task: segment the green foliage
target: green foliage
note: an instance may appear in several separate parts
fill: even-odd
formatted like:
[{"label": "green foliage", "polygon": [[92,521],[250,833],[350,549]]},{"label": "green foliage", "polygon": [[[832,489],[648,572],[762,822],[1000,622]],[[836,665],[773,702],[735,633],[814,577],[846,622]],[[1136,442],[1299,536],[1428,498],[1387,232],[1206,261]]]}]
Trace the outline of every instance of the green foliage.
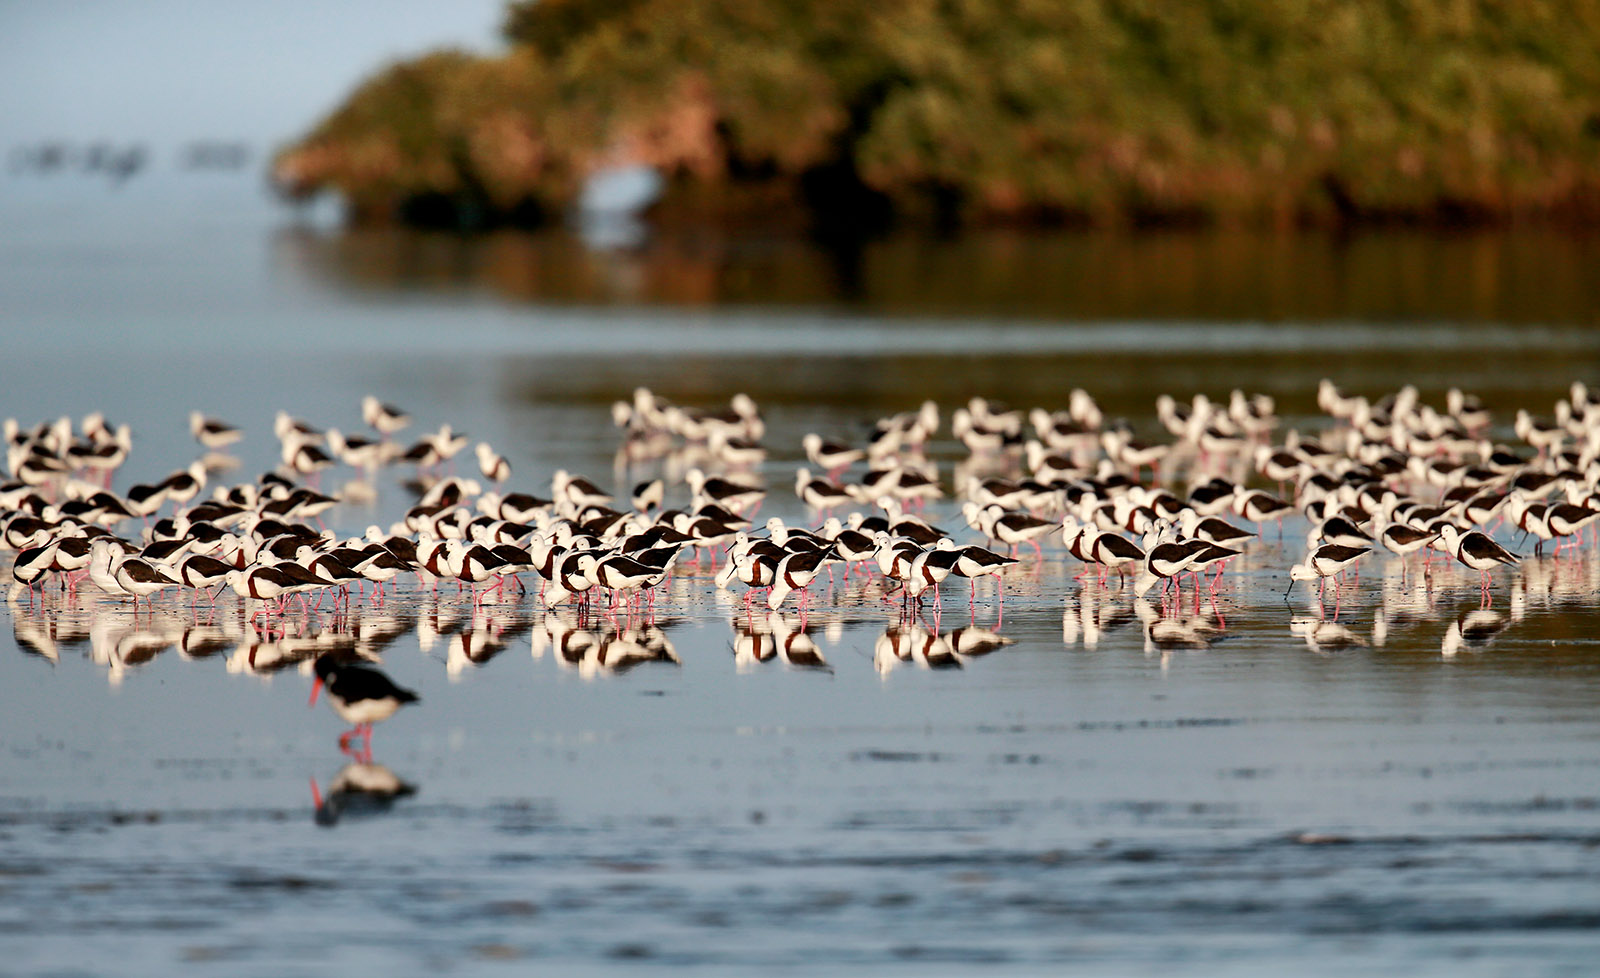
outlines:
[{"label": "green foliage", "polygon": [[972,221],[1295,221],[1507,219],[1527,215],[1600,216],[1600,0],[879,0],[524,0],[511,5],[504,28],[510,51],[490,59],[445,52],[398,65],[368,82],[277,162],[277,181],[290,193],[336,188],[363,217],[403,215],[409,202],[435,197],[478,219],[551,213],[570,204],[588,171],[611,162],[648,162],[669,175],[670,195],[698,214],[736,219],[752,199],[827,212],[875,195],[902,216],[929,215]]}]

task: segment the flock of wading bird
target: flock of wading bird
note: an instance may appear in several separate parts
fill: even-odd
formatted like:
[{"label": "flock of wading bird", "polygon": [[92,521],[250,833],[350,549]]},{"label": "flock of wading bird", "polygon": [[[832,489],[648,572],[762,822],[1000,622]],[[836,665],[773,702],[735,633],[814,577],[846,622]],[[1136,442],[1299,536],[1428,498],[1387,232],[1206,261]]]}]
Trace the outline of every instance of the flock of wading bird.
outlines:
[{"label": "flock of wading bird", "polygon": [[[1290,582],[1315,581],[1319,598],[1377,546],[1429,568],[1436,555],[1480,572],[1482,605],[1491,604],[1490,572],[1520,559],[1495,534],[1561,550],[1578,547],[1600,517],[1600,396],[1576,382],[1545,419],[1520,410],[1507,430],[1474,397],[1452,389],[1441,406],[1424,404],[1413,387],[1376,400],[1346,395],[1324,380],[1316,401],[1331,420],[1314,435],[1281,428],[1271,398],[1235,391],[1227,401],[1158,399],[1156,414],[1171,439],[1146,444],[1125,423],[1109,423],[1090,394],[1072,390],[1064,410],[1011,411],[977,397],[951,414],[948,434],[968,451],[951,480],[965,522],[987,545],[965,544],[922,515],[947,492],[928,450],[942,423],[936,404],[878,420],[855,442],[807,434],[800,447],[821,474],[798,468],[794,493],[816,518],[808,528],[753,518],[768,493],[757,474],[768,462],[765,424],[754,400],[738,394],[725,411],[689,410],[642,389],[612,408],[628,463],[670,457],[669,476],[636,484],[625,500],[583,477],[555,471],[545,496],[505,490],[512,466],[485,442],[474,449],[488,492],[476,479],[440,473],[471,442],[447,425],[407,446],[394,438],[412,419],[369,396],[361,407],[370,434],[319,430],[280,411],[275,427],[281,465],[255,482],[213,486],[204,460],[118,495],[111,487],[133,444],[128,430],[97,414],[28,427],[5,421],[9,482],[0,487],[0,545],[14,551],[12,603],[53,579],[70,595],[84,582],[138,604],[167,589],[188,590],[192,606],[230,589],[252,609],[251,625],[270,630],[293,602],[344,605],[358,596],[380,606],[401,574],[433,591],[451,581],[477,604],[522,600],[524,575],[534,574],[542,605],[653,615],[655,593],[680,564],[709,559],[717,588],[745,584],[744,602],[777,611],[792,597],[803,615],[813,583],[823,574],[882,576],[885,597],[910,613],[942,603],[940,588],[950,576],[966,581],[974,611],[979,577],[994,576],[997,602],[1019,550],[1057,539],[1073,559],[1140,596],[1160,584],[1164,598],[1180,599],[1184,575],[1211,595],[1230,562],[1290,515],[1308,519],[1307,554],[1289,568]],[[415,465],[417,500],[396,524],[344,539],[321,527],[320,515],[341,500],[318,490],[323,470],[342,464],[362,472],[365,487],[381,466]],[[195,412],[191,432],[209,453],[226,450],[242,432]],[[1183,495],[1159,484],[1162,467],[1186,474]],[[688,504],[663,509],[681,481]]]},{"label": "flock of wading bird", "polygon": [[[955,666],[1009,643],[976,623],[977,579],[993,575],[997,607],[1019,550],[1055,539],[1085,567],[1063,615],[1063,640],[1086,645],[1135,618],[1144,626],[1146,651],[1202,647],[1225,625],[1215,590],[1228,565],[1290,516],[1308,520],[1307,551],[1287,577],[1318,584],[1317,617],[1291,619],[1291,630],[1316,650],[1362,644],[1339,620],[1339,579],[1379,546],[1427,582],[1436,556],[1481,573],[1481,606],[1448,626],[1444,654],[1487,642],[1506,622],[1491,609],[1489,572],[1520,559],[1494,538],[1572,551],[1600,527],[1600,399],[1576,383],[1545,420],[1520,410],[1507,430],[1472,397],[1452,390],[1441,407],[1424,404],[1410,387],[1374,402],[1321,384],[1316,402],[1331,419],[1313,435],[1280,428],[1271,399],[1234,392],[1227,401],[1158,399],[1157,416],[1172,438],[1149,445],[1104,416],[1090,395],[1073,390],[1063,411],[1012,411],[978,398],[951,413],[949,436],[967,451],[944,481],[929,451],[941,427],[936,405],[879,420],[855,443],[806,434],[800,445],[813,467],[796,470],[795,496],[814,517],[807,528],[753,517],[764,501],[765,425],[754,402],[741,394],[723,411],[691,411],[641,389],[612,410],[623,436],[618,469],[657,468],[663,476],[633,485],[625,507],[591,480],[556,471],[544,496],[506,490],[511,464],[484,442],[474,448],[480,473],[494,488],[444,471],[470,441],[447,426],[406,446],[395,439],[411,419],[371,397],[361,407],[369,435],[322,431],[281,412],[275,425],[281,466],[252,483],[212,485],[241,431],[194,413],[190,429],[207,456],[157,482],[111,490],[133,444],[129,431],[96,415],[26,428],[5,422],[9,482],[0,486],[0,546],[15,551],[9,604],[19,646],[54,659],[58,645],[79,641],[81,583],[134,604],[133,628],[118,614],[90,615],[86,636],[117,682],[124,670],[175,644],[191,659],[239,646],[228,668],[262,674],[301,663],[351,729],[340,747],[370,762],[370,727],[417,698],[366,664],[403,633],[420,632],[424,651],[446,635],[450,675],[495,656],[515,635],[531,631],[533,650],[592,675],[678,658],[654,607],[658,589],[683,606],[743,583],[743,612],[735,614],[734,660],[741,666],[777,659],[797,667],[828,668],[805,622],[812,582],[841,568],[857,602],[899,604],[902,612],[874,643],[873,665]],[[321,527],[320,515],[341,501],[371,504],[377,469],[412,464],[416,502],[394,526],[343,539]],[[972,626],[939,633],[940,586],[951,576],[968,581]],[[964,544],[924,517],[950,486],[959,497],[959,513],[987,545]],[[167,589],[186,590],[194,621],[157,629],[154,596]],[[1372,644],[1414,612],[1387,575]],[[319,491],[324,470],[343,464],[360,472],[338,495]],[[1594,573],[1562,582],[1562,600],[1594,601]],[[418,580],[422,599],[384,604],[402,574]],[[219,627],[212,620],[218,596],[231,588],[243,608]],[[530,599],[548,608],[538,624],[505,610]],[[1184,617],[1180,581],[1193,578],[1194,617]],[[1336,580],[1334,616],[1326,618],[1322,599],[1329,577]],[[1161,485],[1161,471],[1183,475],[1184,495]],[[1159,613],[1143,596],[1159,584],[1164,592]],[[525,597],[526,574],[538,576],[538,598]],[[1202,587],[1211,599],[1212,616],[1199,616]],[[711,567],[673,574],[704,555]],[[1512,591],[1512,619],[1530,592]],[[793,595],[799,619],[780,610]]]}]

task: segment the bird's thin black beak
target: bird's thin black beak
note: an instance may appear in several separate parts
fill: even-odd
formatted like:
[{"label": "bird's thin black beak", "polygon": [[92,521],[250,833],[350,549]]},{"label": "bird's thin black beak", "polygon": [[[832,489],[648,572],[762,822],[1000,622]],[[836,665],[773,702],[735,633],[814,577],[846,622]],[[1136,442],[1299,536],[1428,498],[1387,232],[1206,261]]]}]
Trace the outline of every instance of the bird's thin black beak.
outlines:
[{"label": "bird's thin black beak", "polygon": [[1286,590],[1284,596],[1286,605],[1289,605],[1289,596],[1292,591],[1294,584],[1298,582],[1295,579],[1291,578],[1290,585]]}]

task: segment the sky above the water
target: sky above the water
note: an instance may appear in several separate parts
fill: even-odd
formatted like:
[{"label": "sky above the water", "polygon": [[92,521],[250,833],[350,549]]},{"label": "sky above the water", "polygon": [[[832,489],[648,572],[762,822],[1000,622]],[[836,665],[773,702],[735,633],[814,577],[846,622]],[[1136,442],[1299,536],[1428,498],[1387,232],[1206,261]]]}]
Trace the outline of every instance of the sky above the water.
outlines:
[{"label": "sky above the water", "polygon": [[0,1],[0,114],[7,140],[112,138],[175,141],[205,138],[288,139],[333,105],[358,79],[387,61],[444,45],[483,49],[495,46],[504,0],[341,0],[337,2],[212,3],[199,0],[66,0],[50,3]]},{"label": "sky above the water", "polygon": [[[117,223],[120,214],[187,200],[191,213],[221,204],[248,211],[257,221],[274,213],[261,175],[274,150],[308,130],[362,79],[390,61],[445,46],[487,51],[496,48],[505,0],[342,0],[332,3],[297,0],[269,3],[209,2],[202,0],[65,0],[49,3],[0,0],[0,216],[35,225],[87,217]],[[143,167],[122,185],[84,163],[97,143],[120,153],[138,145],[143,151]],[[242,166],[197,174],[187,163],[190,147],[203,141],[242,146],[248,152]],[[47,174],[30,164],[41,145],[67,147],[67,165]]]}]

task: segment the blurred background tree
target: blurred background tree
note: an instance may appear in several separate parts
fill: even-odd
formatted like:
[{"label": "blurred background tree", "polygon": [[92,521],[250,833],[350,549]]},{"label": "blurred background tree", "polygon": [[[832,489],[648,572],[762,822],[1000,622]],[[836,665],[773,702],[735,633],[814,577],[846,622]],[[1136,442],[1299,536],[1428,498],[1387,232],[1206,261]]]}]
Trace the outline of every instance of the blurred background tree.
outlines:
[{"label": "blurred background tree", "polygon": [[1285,225],[1366,222],[1484,223],[1536,218],[1588,223],[1600,212],[1600,0],[881,0],[521,0],[508,8],[505,53],[491,58],[444,51],[396,65],[366,83],[274,164],[274,182],[291,197],[332,189],[345,198],[352,219],[466,227],[538,223],[571,208],[590,173],[617,165],[651,165],[666,179],[655,221],[870,229],[890,223],[1239,223]]}]

